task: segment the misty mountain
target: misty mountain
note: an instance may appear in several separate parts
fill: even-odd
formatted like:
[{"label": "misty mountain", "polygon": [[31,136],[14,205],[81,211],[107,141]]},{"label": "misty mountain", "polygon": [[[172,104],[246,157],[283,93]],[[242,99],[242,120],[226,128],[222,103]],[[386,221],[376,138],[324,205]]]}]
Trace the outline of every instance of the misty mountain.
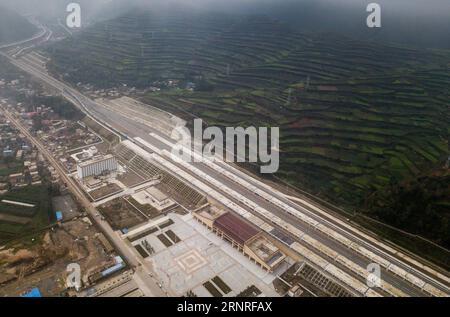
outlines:
[{"label": "misty mountain", "polygon": [[265,15],[289,24],[298,31],[315,32],[331,32],[363,40],[371,40],[381,42],[399,43],[411,46],[450,49],[450,1],[442,0],[423,1],[411,0],[382,0],[376,1],[382,8],[382,28],[371,29],[366,26],[366,20],[369,13],[366,10],[368,4],[375,1],[365,0],[232,0],[224,2],[213,0],[175,0],[169,1],[151,0],[132,0],[128,1],[118,0],[112,0],[104,4],[98,12],[100,17],[104,18],[117,16],[124,13],[131,8],[139,7],[147,9],[166,11],[170,8],[184,6],[200,12],[216,12],[246,15]]},{"label": "misty mountain", "polygon": [[276,5],[268,1],[266,7],[259,10],[292,25],[299,30],[315,32],[333,32],[363,40],[370,40],[387,43],[398,43],[417,47],[450,48],[450,1],[424,1],[421,5],[414,1],[375,1],[380,4],[382,9],[381,14],[382,27],[371,29],[366,26],[366,19],[368,15],[366,11],[367,4],[374,1],[339,1],[313,0],[297,1],[293,0]]},{"label": "misty mountain", "polygon": [[15,12],[4,7],[0,6],[0,43],[6,43],[13,42],[28,38],[38,31],[33,25],[29,23],[27,19],[21,16]]},{"label": "misty mountain", "polygon": [[[365,12],[367,5],[374,1],[368,0],[230,0],[226,1],[212,0],[77,0],[81,6],[84,21],[91,23],[119,16],[134,8],[139,7],[143,10],[150,9],[163,12],[175,7],[187,7],[200,12],[219,12],[232,14],[255,15],[263,14],[289,24],[299,31],[318,32],[332,32],[364,40],[373,40],[379,42],[399,43],[417,47],[426,47],[450,49],[450,1],[444,0],[431,0],[427,1],[415,0],[380,0],[376,1],[382,7],[382,28],[369,29],[366,25],[366,19],[369,13]],[[65,9],[70,0],[39,0],[39,6],[35,6],[35,0],[2,0],[2,4],[6,5],[22,14],[33,14],[50,19],[61,18],[66,15]]]}]

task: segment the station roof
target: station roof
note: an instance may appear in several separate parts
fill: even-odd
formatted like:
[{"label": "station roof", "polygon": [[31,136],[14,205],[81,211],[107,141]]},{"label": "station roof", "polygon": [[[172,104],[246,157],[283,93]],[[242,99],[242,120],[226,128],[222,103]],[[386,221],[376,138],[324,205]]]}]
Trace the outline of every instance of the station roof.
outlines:
[{"label": "station roof", "polygon": [[231,238],[238,243],[243,244],[251,238],[258,234],[260,231],[250,224],[244,220],[237,216],[229,212],[222,215],[215,220],[214,225],[216,227],[226,234]]}]

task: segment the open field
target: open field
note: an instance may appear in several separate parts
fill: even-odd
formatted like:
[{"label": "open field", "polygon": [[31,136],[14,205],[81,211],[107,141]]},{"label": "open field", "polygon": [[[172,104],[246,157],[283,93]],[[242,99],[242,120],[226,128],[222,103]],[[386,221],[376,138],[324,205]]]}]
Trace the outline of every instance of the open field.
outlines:
[{"label": "open field", "polygon": [[[10,200],[35,205],[35,207],[20,207],[9,204],[0,203],[0,215],[4,218],[0,218],[0,243],[4,243],[8,241],[22,237],[22,236],[31,234],[49,226],[54,220],[54,215],[52,211],[51,200],[49,190],[44,186],[29,186],[18,189],[16,189],[0,197],[0,200]],[[29,221],[11,221],[11,216],[18,217],[23,220],[28,217]]]},{"label": "open field", "polygon": [[3,176],[9,176],[7,175],[18,173],[22,171],[23,169],[23,163],[21,162],[14,161],[10,163],[0,163],[0,177]]},{"label": "open field", "polygon": [[24,225],[30,222],[31,220],[31,218],[27,217],[23,217],[11,215],[3,213],[0,213],[0,222],[14,223],[17,224]]},{"label": "open field", "polygon": [[117,198],[99,207],[99,210],[114,230],[119,230],[125,228],[130,228],[135,226],[147,220],[147,218],[133,207],[128,201],[122,198]]}]

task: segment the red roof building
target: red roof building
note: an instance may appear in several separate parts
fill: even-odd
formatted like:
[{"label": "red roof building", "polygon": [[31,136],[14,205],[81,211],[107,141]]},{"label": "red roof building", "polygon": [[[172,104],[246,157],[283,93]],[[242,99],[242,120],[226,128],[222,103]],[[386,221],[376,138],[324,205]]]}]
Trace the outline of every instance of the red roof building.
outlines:
[{"label": "red roof building", "polygon": [[267,271],[272,272],[278,268],[285,261],[286,256],[280,248],[276,245],[274,240],[268,235],[246,219],[232,212],[228,212],[214,207],[208,209],[204,209],[193,213],[194,218],[223,239],[231,243],[232,247],[246,255],[249,259],[262,268]]},{"label": "red roof building", "polygon": [[245,242],[257,235],[260,231],[250,224],[232,213],[227,213],[223,214],[214,221],[214,226],[227,236],[240,245],[244,245]]}]

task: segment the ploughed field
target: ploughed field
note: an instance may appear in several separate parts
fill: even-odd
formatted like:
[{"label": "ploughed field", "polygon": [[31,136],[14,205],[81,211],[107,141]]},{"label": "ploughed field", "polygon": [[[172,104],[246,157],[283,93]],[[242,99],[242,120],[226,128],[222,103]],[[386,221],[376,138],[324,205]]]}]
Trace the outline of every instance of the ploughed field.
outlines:
[{"label": "ploughed field", "polygon": [[[146,94],[145,101],[185,117],[193,115],[203,118],[209,125],[228,126],[279,126],[281,131],[280,146],[280,169],[276,176],[296,186],[338,204],[357,209],[369,207],[373,194],[443,167],[449,154],[448,146],[450,67],[450,52],[412,49],[398,46],[359,41],[333,34],[298,32],[281,23],[265,17],[239,17],[215,14],[206,15],[176,12],[165,15],[134,11],[119,18],[97,24],[78,35],[52,46],[47,49],[53,59],[50,68],[72,83],[91,83],[99,87],[112,87],[124,84],[141,88],[152,86],[155,81],[180,80],[179,89],[163,90]],[[439,232],[448,232],[448,213],[439,212],[435,217],[441,218]],[[194,92],[184,89],[189,81],[197,84]],[[414,233],[427,234],[424,228],[414,228]],[[450,240],[431,237],[441,243],[448,244]],[[427,222],[430,213],[424,213],[422,221]]]}]

